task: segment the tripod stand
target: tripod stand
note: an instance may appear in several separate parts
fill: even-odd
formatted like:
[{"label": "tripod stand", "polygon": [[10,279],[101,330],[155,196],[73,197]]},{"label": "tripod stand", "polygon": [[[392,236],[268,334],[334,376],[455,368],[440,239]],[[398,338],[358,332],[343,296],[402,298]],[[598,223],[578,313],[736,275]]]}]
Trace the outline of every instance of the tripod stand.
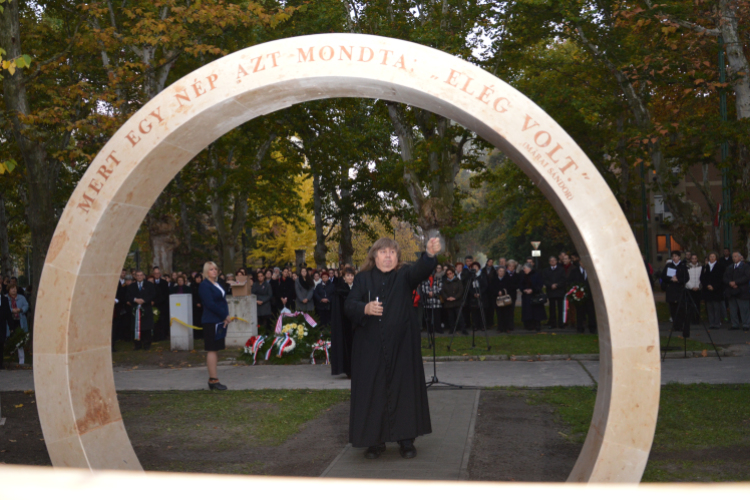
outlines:
[{"label": "tripod stand", "polygon": [[[683,321],[687,321],[687,328],[689,329],[691,315],[697,314],[700,318],[700,312],[691,295],[687,293],[687,289],[683,287],[676,310],[675,315],[672,319],[672,325],[669,334],[667,344],[662,349],[662,362],[665,361],[672,335],[675,330],[675,324],[680,314],[681,307],[684,310],[684,317]],[[702,318],[699,322],[704,329],[718,357],[719,361],[723,361],[715,344],[712,339],[710,332]],[[684,358],[687,358],[686,349],[687,337],[683,335]]]},{"label": "tripod stand", "polygon": [[[428,348],[432,346],[433,354],[433,374],[429,381],[425,383],[427,388],[439,385],[461,389],[474,389],[477,387],[471,386],[466,386],[440,381],[437,376],[436,365],[436,360],[435,321],[435,307],[430,308],[431,320],[430,327],[427,331],[429,344]],[[423,300],[423,307],[425,303]]]},{"label": "tripod stand", "polygon": [[[460,314],[465,306],[470,290],[474,289],[476,293],[480,295],[477,299],[487,346],[487,351],[491,350],[486,324],[486,319],[480,290],[478,280],[473,277],[471,285],[465,288],[461,303],[458,309]],[[458,325],[458,320],[456,320],[452,330],[451,337],[447,349],[450,350],[453,341],[455,337],[455,333]],[[472,349],[476,348],[475,341],[476,326],[472,320]]]}]

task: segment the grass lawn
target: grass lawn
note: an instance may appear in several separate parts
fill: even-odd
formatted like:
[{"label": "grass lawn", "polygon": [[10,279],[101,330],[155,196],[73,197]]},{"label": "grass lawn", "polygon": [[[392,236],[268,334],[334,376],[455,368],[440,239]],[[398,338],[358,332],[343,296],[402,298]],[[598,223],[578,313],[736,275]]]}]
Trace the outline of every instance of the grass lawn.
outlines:
[{"label": "grass lawn", "polygon": [[[643,478],[644,482],[701,481],[750,481],[750,385],[669,384],[662,387],[659,414],[653,449]],[[554,407],[557,415],[571,430],[565,438],[581,443],[585,438],[591,420],[596,394],[591,388],[573,387],[569,388],[552,388],[530,393],[529,403],[547,403]]]},{"label": "grass lawn", "polygon": [[[599,352],[598,336],[589,334],[558,334],[553,332],[545,333],[536,334],[494,335],[489,337],[492,349],[487,351],[485,338],[479,333],[475,339],[476,348],[471,349],[471,337],[457,335],[454,339],[450,352],[447,349],[449,336],[440,337],[436,338],[437,356],[492,355],[526,355],[549,354],[594,354]],[[687,350],[703,351],[707,346],[700,342],[688,339]],[[427,349],[427,338],[422,338],[422,356],[432,356],[432,349]],[[682,348],[682,339],[673,337],[670,344]],[[662,344],[666,344],[667,337],[661,337]]]},{"label": "grass lawn", "polygon": [[[172,391],[158,392],[148,395],[148,405],[142,408],[126,410],[122,415],[126,420],[137,415],[158,421],[159,425],[152,430],[156,435],[168,432],[178,437],[187,436],[202,426],[201,433],[209,433],[216,428],[217,447],[227,447],[251,437],[256,445],[276,445],[285,441],[289,436],[298,432],[302,424],[317,417],[332,405],[349,400],[350,391],[340,390],[313,391],[309,390],[258,390],[254,391],[225,391],[219,395],[208,391]],[[119,392],[117,397],[127,399],[129,395],[140,396],[144,393]],[[187,439],[183,446],[190,447],[191,442]]]}]

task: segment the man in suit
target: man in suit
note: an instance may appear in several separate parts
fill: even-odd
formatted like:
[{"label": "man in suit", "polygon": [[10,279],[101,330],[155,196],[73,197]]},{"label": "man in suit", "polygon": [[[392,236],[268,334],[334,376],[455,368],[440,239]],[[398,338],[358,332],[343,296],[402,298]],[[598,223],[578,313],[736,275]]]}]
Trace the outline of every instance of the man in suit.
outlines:
[{"label": "man in suit", "polygon": [[566,292],[565,287],[565,273],[563,267],[558,264],[558,259],[550,256],[549,260],[550,266],[542,271],[542,277],[546,290],[549,301],[549,310],[550,316],[548,326],[551,328],[564,327],[563,316],[563,300]]},{"label": "man in suit", "polygon": [[154,324],[155,341],[167,340],[169,337],[169,319],[170,315],[169,306],[169,283],[163,278],[159,266],[154,266],[151,273],[154,277],[154,283],[156,290],[156,295],[153,306],[159,309],[159,320]]},{"label": "man in suit", "polygon": [[[457,262],[456,273],[456,277],[460,279],[462,282],[464,290],[471,285],[471,281],[473,278],[472,265],[474,261],[473,256],[467,255],[464,260],[464,266],[460,268]],[[472,319],[469,296],[467,296],[467,300],[461,312],[463,316],[465,325],[468,329],[472,324]]]},{"label": "man in suit", "polygon": [[702,297],[706,305],[709,321],[709,327],[713,329],[719,329],[725,313],[724,306],[724,294],[723,271],[716,252],[709,253],[709,261],[704,267],[701,275],[702,293]]},{"label": "man in suit", "polygon": [[587,290],[588,296],[582,303],[575,303],[576,319],[576,326],[578,333],[584,333],[586,322],[588,326],[590,334],[597,334],[597,326],[594,301],[588,279],[588,274],[583,264],[579,260],[579,266],[571,266],[569,277],[568,285],[578,284],[582,283]]},{"label": "man in suit", "polygon": [[152,341],[152,331],[154,327],[152,303],[155,301],[157,293],[155,285],[145,279],[145,275],[142,270],[138,270],[135,277],[137,281],[128,287],[126,304],[134,311],[132,322],[132,331],[134,332],[135,350],[143,349],[149,351]]},{"label": "man in suit", "polygon": [[689,281],[689,273],[685,262],[681,260],[681,252],[675,250],[671,252],[672,260],[668,262],[663,271],[662,278],[662,288],[666,293],[666,301],[669,305],[670,313],[675,331],[682,331],[684,337],[690,337],[690,314],[686,314],[688,307],[688,300],[686,296],[685,284]]},{"label": "man in suit", "polygon": [[730,330],[738,330],[741,326],[745,333],[750,333],[750,265],[743,261],[743,257],[739,252],[735,251],[732,255],[733,264],[726,268],[723,280],[725,285],[724,293],[729,302],[731,325]]},{"label": "man in suit", "polygon": [[[732,255],[730,249],[725,247],[723,250],[723,256],[718,259],[717,265],[719,266],[722,280],[727,268],[733,266]],[[729,300],[725,296],[724,301],[724,306],[723,313],[722,317],[724,318],[725,322],[729,322]]]}]

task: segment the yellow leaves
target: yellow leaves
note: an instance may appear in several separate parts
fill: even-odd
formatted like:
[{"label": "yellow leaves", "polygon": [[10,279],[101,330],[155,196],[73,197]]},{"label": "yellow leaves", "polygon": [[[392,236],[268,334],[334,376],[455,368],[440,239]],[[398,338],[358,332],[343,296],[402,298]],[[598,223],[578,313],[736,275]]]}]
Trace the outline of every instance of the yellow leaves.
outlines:
[{"label": "yellow leaves", "polygon": [[676,27],[672,26],[668,27],[662,27],[661,30],[665,35],[667,35],[671,33],[675,33],[677,29]]},{"label": "yellow leaves", "polygon": [[4,175],[6,173],[12,173],[15,168],[16,168],[17,164],[14,160],[10,159],[11,160],[7,160],[4,162],[0,162],[0,175]]}]

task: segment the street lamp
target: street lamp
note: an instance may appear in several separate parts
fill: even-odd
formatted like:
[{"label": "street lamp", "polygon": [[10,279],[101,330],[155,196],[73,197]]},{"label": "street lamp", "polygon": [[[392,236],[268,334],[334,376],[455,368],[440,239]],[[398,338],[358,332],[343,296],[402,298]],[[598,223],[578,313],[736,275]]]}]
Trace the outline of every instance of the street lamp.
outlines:
[{"label": "street lamp", "polygon": [[541,242],[539,241],[532,241],[531,244],[533,249],[532,252],[532,256],[534,259],[535,264],[535,268],[538,270],[539,268],[538,259],[541,255],[541,251],[539,249]]}]

